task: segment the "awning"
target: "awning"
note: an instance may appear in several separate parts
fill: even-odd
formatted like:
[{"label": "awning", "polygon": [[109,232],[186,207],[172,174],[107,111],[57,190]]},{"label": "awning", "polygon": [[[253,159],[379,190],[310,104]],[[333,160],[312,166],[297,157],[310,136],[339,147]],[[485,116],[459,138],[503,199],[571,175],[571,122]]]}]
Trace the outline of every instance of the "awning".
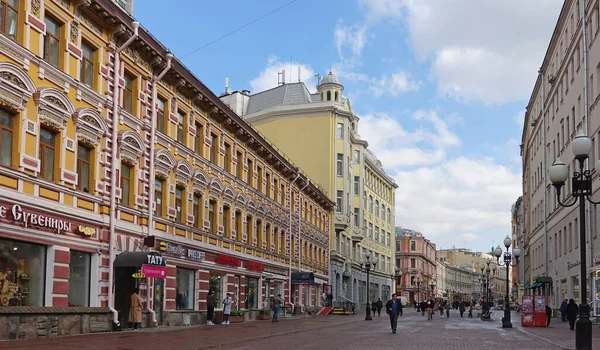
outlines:
[{"label": "awning", "polygon": [[528,288],[530,289],[534,289],[538,287],[542,286],[542,283],[539,283],[537,282],[533,284]]},{"label": "awning", "polygon": [[314,284],[315,280],[314,273],[310,272],[292,272],[291,277],[291,281],[292,283],[305,284]]},{"label": "awning", "polygon": [[159,252],[123,252],[116,256],[114,263],[114,267],[131,267],[140,268],[144,265],[161,266],[166,268],[166,263],[162,256]]}]

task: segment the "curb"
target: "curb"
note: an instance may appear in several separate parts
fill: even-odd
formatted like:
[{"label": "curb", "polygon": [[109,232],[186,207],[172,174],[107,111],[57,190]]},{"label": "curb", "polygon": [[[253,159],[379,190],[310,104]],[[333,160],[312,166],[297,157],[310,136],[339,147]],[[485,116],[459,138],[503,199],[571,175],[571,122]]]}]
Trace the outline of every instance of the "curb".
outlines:
[{"label": "curb", "polygon": [[535,334],[524,329],[515,327],[518,330],[524,333],[537,339],[553,346],[555,346],[561,349],[570,350],[575,348],[568,347],[565,347],[563,344],[552,341],[542,336]]}]

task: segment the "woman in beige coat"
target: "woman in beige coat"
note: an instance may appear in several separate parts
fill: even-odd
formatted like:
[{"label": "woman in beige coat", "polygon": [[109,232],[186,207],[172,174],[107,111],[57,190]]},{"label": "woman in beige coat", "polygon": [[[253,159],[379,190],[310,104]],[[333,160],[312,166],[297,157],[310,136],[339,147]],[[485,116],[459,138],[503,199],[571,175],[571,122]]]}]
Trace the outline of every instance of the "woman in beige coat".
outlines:
[{"label": "woman in beige coat", "polygon": [[142,305],[141,298],[139,294],[139,288],[136,288],[134,292],[132,293],[131,298],[131,304],[129,312],[129,328],[137,329],[141,323],[142,319]]}]

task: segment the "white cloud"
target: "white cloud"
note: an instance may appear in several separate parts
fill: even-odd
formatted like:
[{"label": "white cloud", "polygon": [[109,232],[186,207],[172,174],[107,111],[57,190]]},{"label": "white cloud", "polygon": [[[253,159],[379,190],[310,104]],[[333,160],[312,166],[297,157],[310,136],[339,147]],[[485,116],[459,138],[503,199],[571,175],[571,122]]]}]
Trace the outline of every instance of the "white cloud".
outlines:
[{"label": "white cloud", "polygon": [[285,69],[285,74],[286,82],[298,82],[298,69],[300,66],[300,75],[301,79],[309,90],[312,93],[316,92],[316,80],[314,80],[314,74],[315,72],[310,65],[297,62],[281,62],[279,58],[275,56],[270,56],[267,61],[267,65],[263,71],[255,78],[250,81],[250,85],[253,93],[256,93],[276,87],[278,84],[278,73]]},{"label": "white cloud", "polygon": [[512,204],[521,193],[521,175],[507,166],[499,164],[493,157],[470,158],[465,156],[453,157],[453,151],[461,145],[461,140],[450,128],[448,120],[461,120],[455,115],[441,117],[435,110],[419,110],[413,113],[411,118],[419,123],[412,131],[408,130],[393,117],[387,114],[379,113],[362,116],[359,125],[360,136],[369,141],[369,147],[378,157],[390,175],[394,177],[399,187],[396,191],[396,225],[421,231],[425,236],[440,246],[448,248],[454,244],[482,249],[490,245],[492,240],[500,241],[510,229],[510,209]]},{"label": "white cloud", "polygon": [[525,110],[521,110],[514,115],[513,119],[516,125],[521,129],[523,128],[525,116],[526,111]]},{"label": "white cloud", "polygon": [[487,104],[498,104],[518,100],[526,100],[531,92],[538,68],[541,64],[563,2],[562,0],[548,0],[544,2],[544,10],[540,11],[539,3],[535,1],[507,0],[501,1],[445,0],[359,0],[359,5],[365,8],[367,20],[378,21],[385,19],[401,19],[409,30],[409,41],[417,57],[423,60],[432,59],[432,76],[438,83],[438,91],[447,96],[463,101],[480,101]]},{"label": "white cloud", "polygon": [[346,46],[350,48],[352,55],[356,57],[361,55],[366,42],[366,25],[360,26],[347,26],[342,22],[338,22],[334,32],[334,36],[335,44],[339,55],[342,59],[344,56],[344,50]]},{"label": "white cloud", "polygon": [[389,75],[384,75],[378,80],[372,80],[369,89],[375,96],[380,96],[386,93],[388,93],[394,96],[411,91],[418,91],[423,82],[411,80],[410,75],[404,72],[400,72]]}]

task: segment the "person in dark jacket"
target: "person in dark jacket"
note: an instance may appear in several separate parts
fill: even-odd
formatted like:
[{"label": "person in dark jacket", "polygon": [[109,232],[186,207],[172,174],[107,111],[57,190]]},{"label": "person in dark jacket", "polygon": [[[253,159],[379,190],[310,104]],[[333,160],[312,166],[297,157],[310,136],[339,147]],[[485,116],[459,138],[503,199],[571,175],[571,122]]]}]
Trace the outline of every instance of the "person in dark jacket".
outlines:
[{"label": "person in dark jacket", "polygon": [[548,305],[546,305],[546,312],[547,326],[549,326],[551,321],[552,313],[552,308]]},{"label": "person in dark jacket", "polygon": [[402,304],[401,306],[401,301],[398,299],[396,294],[394,293],[391,300],[389,300],[386,304],[386,313],[389,315],[392,332],[392,333],[396,333],[397,327],[398,316],[401,312]]},{"label": "person in dark jacket", "polygon": [[560,308],[561,316],[561,320],[562,322],[566,322],[567,321],[566,317],[567,309],[567,299],[564,299],[561,304]]},{"label": "person in dark jacket", "polygon": [[567,312],[567,319],[569,323],[570,329],[570,330],[574,330],[575,320],[577,319],[578,311],[578,307],[575,303],[573,299],[570,299],[568,304],[566,314]]},{"label": "person in dark jacket", "polygon": [[463,303],[462,302],[459,306],[460,317],[463,317],[463,313],[465,312],[465,307]]},{"label": "person in dark jacket", "polygon": [[214,315],[215,300],[215,296],[213,291],[211,288],[208,293],[206,298],[207,310],[207,325],[214,325],[213,321]]},{"label": "person in dark jacket", "polygon": [[421,303],[420,309],[421,311],[423,317],[424,315],[426,310],[428,306],[427,307],[427,303],[428,302],[424,301],[422,302]]},{"label": "person in dark jacket", "polygon": [[375,304],[375,305],[377,309],[378,316],[380,317],[382,308],[383,308],[383,304],[380,298],[378,298],[378,300]]}]

